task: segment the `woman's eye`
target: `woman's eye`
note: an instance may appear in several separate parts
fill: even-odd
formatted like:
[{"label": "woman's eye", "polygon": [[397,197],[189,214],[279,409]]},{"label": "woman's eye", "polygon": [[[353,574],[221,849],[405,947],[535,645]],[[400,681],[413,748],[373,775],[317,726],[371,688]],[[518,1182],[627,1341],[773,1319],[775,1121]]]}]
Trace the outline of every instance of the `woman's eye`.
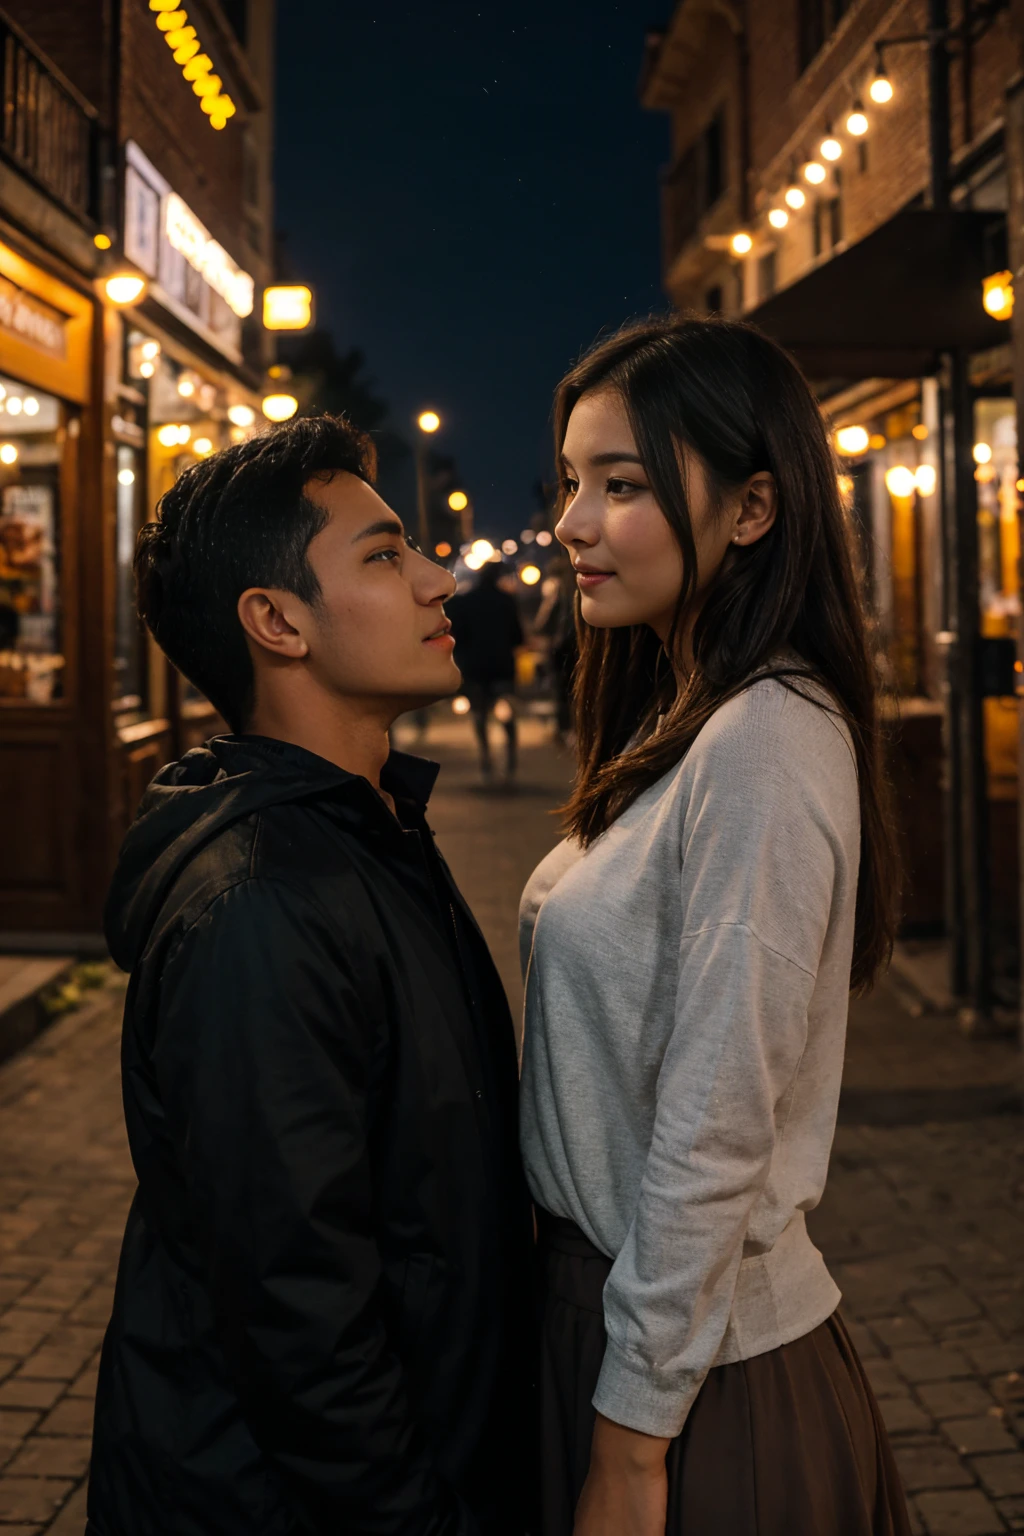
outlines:
[{"label": "woman's eye", "polygon": [[577,492],[578,488],[578,482],[569,477],[563,477],[562,482],[562,493],[568,497],[574,496]]},{"label": "woman's eye", "polygon": [[634,482],[619,478],[610,478],[607,482],[607,491],[614,496],[622,496],[637,493],[645,489]]}]

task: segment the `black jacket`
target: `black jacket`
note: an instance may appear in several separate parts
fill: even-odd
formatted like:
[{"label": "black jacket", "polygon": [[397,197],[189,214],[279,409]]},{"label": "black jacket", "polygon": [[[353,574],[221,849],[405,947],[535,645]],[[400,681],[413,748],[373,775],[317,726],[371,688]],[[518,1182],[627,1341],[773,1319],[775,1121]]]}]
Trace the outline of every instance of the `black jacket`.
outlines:
[{"label": "black jacket", "polygon": [[525,1529],[517,1500],[529,1491],[531,1316],[529,1207],[516,1150],[516,1053],[506,1001],[483,940],[436,851],[422,815],[437,767],[393,753],[382,781],[399,806],[400,826],[368,783],[301,749],[268,739],[221,737],[162,771],[149,790],[123,848],[106,913],[113,958],[131,973],[121,1059],[127,1130],[139,1184],[128,1222],[99,1382],[89,1500],[90,1530],[101,1536],[399,1536],[458,1536]]},{"label": "black jacket", "polygon": [[467,684],[510,682],[515,678],[515,650],[524,643],[517,605],[513,596],[497,587],[489,573],[478,586],[445,602],[445,611],[451,622],[456,647],[455,660]]}]

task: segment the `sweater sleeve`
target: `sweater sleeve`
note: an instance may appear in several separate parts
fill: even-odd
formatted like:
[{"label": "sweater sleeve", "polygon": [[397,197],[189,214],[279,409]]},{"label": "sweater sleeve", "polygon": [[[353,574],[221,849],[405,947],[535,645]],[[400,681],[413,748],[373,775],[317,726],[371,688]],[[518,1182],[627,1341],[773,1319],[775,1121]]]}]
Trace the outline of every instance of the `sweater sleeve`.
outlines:
[{"label": "sweater sleeve", "polygon": [[652,1435],[678,1435],[727,1329],[751,1210],[768,1177],[775,1148],[785,1133],[787,1114],[808,1033],[808,1012],[831,911],[838,842],[830,814],[830,771],[850,772],[849,749],[838,730],[823,760],[783,731],[781,709],[762,732],[726,728],[699,758],[682,835],[681,884],[682,926],[673,1030],[657,1076],[653,1133],[635,1216],[605,1288],[608,1345],[593,1403],[605,1417]]}]

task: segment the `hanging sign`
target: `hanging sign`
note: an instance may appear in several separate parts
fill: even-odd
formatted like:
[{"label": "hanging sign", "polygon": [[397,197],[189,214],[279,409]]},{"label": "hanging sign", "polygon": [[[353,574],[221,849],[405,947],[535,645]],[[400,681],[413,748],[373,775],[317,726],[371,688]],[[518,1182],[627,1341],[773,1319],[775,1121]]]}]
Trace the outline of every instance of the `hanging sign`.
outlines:
[{"label": "hanging sign", "polygon": [[0,276],[0,330],[25,342],[52,358],[62,361],[67,357],[65,317],[41,301],[28,294],[6,278]]}]

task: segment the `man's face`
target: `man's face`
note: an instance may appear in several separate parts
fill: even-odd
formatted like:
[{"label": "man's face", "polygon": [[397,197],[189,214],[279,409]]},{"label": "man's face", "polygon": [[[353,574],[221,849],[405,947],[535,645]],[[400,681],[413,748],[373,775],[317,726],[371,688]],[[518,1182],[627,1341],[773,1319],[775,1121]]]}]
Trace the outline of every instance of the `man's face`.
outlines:
[{"label": "man's face", "polygon": [[437,564],[407,546],[402,522],[369,485],[350,473],[336,472],[329,482],[311,481],[305,494],[329,512],[329,522],[308,546],[308,560],[321,586],[321,605],[303,613],[302,631],[310,646],[306,662],[312,676],[329,692],[368,700],[395,700],[397,712],[454,693],[461,683],[442,603],[455,592],[454,578]]}]

